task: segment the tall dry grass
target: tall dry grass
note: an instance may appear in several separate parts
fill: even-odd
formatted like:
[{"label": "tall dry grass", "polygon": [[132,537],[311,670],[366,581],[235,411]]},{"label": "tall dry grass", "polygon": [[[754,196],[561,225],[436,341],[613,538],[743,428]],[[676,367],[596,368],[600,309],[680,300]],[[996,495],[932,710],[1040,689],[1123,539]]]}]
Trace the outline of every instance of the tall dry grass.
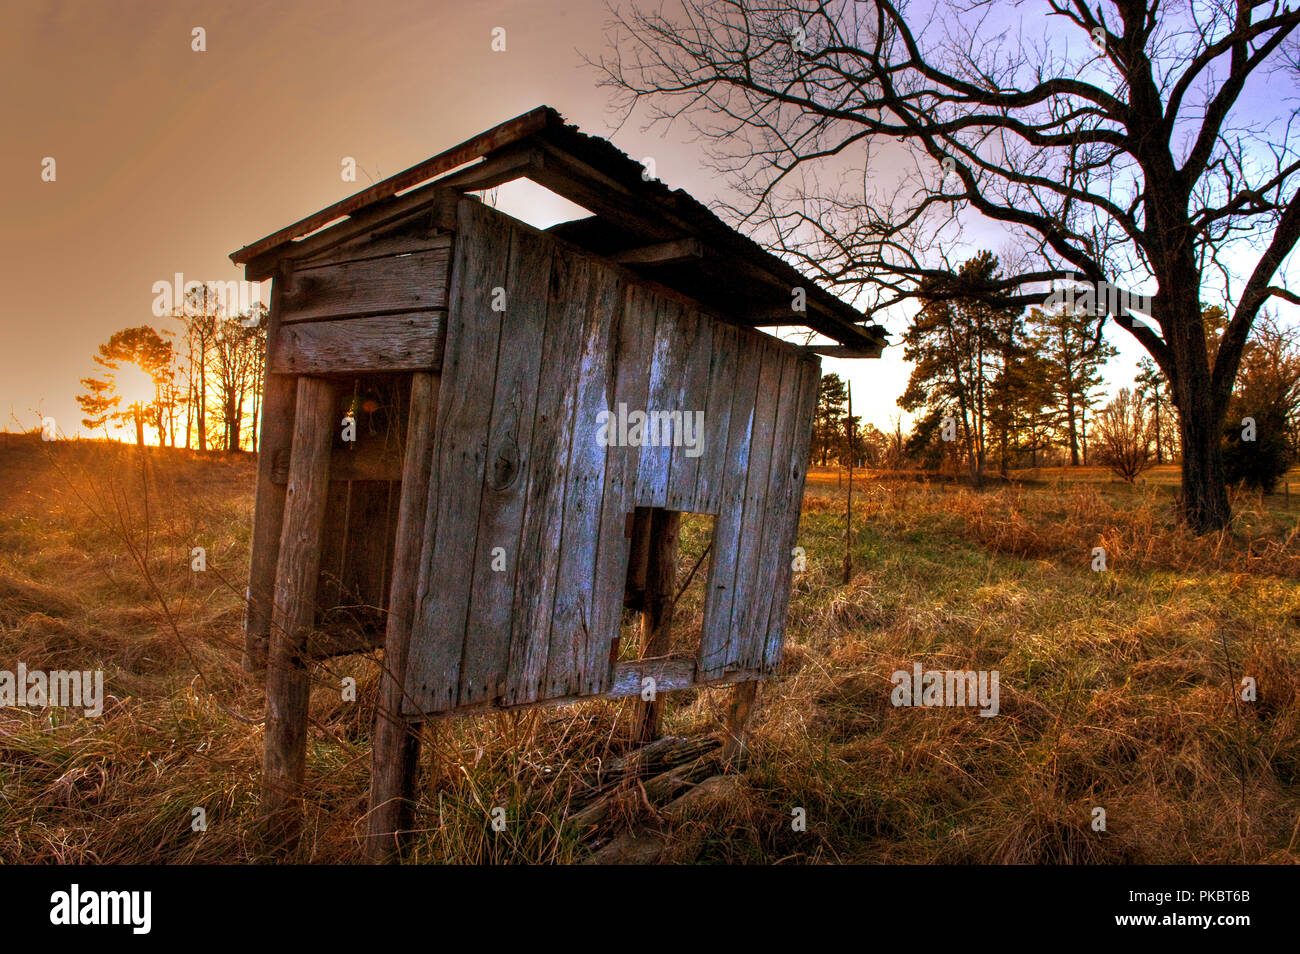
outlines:
[{"label": "tall dry grass", "polygon": [[[1176,525],[1167,495],[1068,485],[974,491],[874,482],[855,488],[854,580],[842,587],[843,501],[832,488],[811,487],[800,536],[809,568],[796,576],[785,666],[761,694],[741,790],[730,801],[692,818],[667,823],[651,806],[628,803],[613,824],[664,831],[672,860],[687,862],[942,862],[1119,863],[1294,861],[1300,844],[1299,565],[1296,517],[1266,500],[1239,500],[1237,522],[1223,534],[1198,539]],[[0,437],[0,667],[105,669],[111,699],[98,720],[60,709],[0,710],[0,859],[11,861],[243,862],[259,857],[251,839],[257,808],[263,699],[238,669],[243,585],[251,520],[252,461],[100,445],[40,441]],[[412,861],[568,863],[586,851],[562,823],[569,808],[591,794],[602,765],[627,747],[629,704],[597,700],[570,708],[476,716],[428,728]],[[315,862],[359,860],[369,765],[369,733],[381,661],[377,653],[329,661],[314,672],[306,834],[296,858]],[[893,708],[888,675],[919,660],[928,668],[998,669],[1001,675],[1001,713]],[[682,735],[716,731],[729,689],[670,696],[665,729]],[[698,625],[694,583],[682,603],[682,633]],[[1259,683],[1259,701],[1243,703],[1236,692],[1246,674]],[[209,574],[189,570],[193,546],[207,547]],[[358,701],[346,702],[340,690],[345,676],[357,679]],[[1090,570],[1096,546],[1107,549],[1108,572]],[[506,807],[506,831],[492,831],[489,812]],[[193,808],[206,809],[207,831],[192,830]],[[1090,827],[1095,807],[1106,809],[1107,831]],[[705,536],[692,526],[684,547],[693,554]],[[795,808],[806,811],[807,831],[791,828]]]}]

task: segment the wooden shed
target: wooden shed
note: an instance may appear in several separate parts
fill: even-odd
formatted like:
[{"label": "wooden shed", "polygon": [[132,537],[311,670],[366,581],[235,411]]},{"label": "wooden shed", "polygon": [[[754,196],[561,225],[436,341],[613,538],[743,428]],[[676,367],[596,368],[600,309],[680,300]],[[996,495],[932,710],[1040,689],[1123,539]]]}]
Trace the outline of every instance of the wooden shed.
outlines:
[{"label": "wooden shed", "polygon": [[[658,691],[760,680],[780,663],[809,437],[823,354],[877,358],[886,339],[882,328],[727,226],[687,194],[646,178],[643,168],[604,140],[584,135],[542,106],[233,253],[249,280],[273,279],[246,635],[248,667],[267,671],[266,811],[290,827],[302,785],[311,659],[384,646],[384,671],[375,736],[370,829],[378,857],[402,822],[417,752],[413,724],[448,713],[641,693],[649,678]],[[699,652],[674,658],[655,635],[670,606],[677,514],[709,514],[713,521]],[[542,232],[513,219],[470,194],[525,176],[593,213]],[[620,662],[620,621],[627,606],[648,616],[640,658]],[[801,348],[758,330],[773,325],[809,327],[828,343]]]}]

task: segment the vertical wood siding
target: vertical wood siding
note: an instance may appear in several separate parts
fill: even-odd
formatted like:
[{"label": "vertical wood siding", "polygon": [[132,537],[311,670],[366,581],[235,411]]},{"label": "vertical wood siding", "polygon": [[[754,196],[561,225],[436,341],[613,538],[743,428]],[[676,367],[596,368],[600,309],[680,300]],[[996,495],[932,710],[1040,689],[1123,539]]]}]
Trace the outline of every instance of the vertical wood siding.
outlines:
[{"label": "vertical wood siding", "polygon": [[[772,668],[779,659],[810,423],[820,365],[768,336],[719,321],[686,300],[474,202],[464,199],[458,209],[430,484],[405,690],[407,714],[441,712],[487,702],[518,705],[610,691],[629,552],[626,523],[635,507],[660,507],[716,515],[697,679],[716,679],[738,669]],[[705,412],[698,457],[677,441],[655,446],[606,446],[598,440],[599,412],[618,413],[621,405],[630,411]],[[496,288],[504,289],[504,311],[492,309]]]}]

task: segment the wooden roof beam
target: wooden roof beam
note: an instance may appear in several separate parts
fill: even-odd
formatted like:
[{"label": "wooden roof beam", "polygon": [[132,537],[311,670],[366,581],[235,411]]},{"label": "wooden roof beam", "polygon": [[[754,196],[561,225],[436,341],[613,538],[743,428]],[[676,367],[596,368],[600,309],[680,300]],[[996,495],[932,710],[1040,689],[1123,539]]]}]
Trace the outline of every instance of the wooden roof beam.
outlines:
[{"label": "wooden roof beam", "polygon": [[370,207],[328,229],[302,239],[287,241],[245,261],[245,280],[259,281],[273,276],[277,261],[284,259],[301,259],[314,256],[365,232],[381,228],[403,217],[417,212],[426,207],[434,214],[438,227],[450,231],[455,227],[457,193],[446,189],[439,181]]},{"label": "wooden roof beam", "polygon": [[705,253],[702,243],[697,238],[685,238],[651,245],[619,252],[608,256],[612,261],[627,265],[667,265],[702,258]]},{"label": "wooden roof beam", "polygon": [[[652,204],[595,168],[543,139],[542,147],[546,154],[545,166],[539,183],[631,232],[669,241],[691,236],[694,230],[691,225],[658,204]],[[810,294],[807,301],[808,312],[802,323],[850,347],[871,348],[876,346],[875,337],[863,328],[830,311]],[[783,296],[788,298],[792,291],[781,279],[739,255],[718,253],[731,267],[768,287],[780,288]],[[814,284],[809,278],[803,282],[810,287]]]},{"label": "wooden roof beam", "polygon": [[[519,178],[531,176],[543,163],[542,152],[534,147],[516,150],[508,150],[462,170],[441,177],[426,185],[376,203],[328,228],[303,238],[282,243],[245,262],[245,278],[251,281],[272,277],[277,260],[287,257],[299,259],[313,256],[364,232],[381,227],[428,204],[437,202],[436,212],[440,227],[453,231],[455,224],[455,194],[449,190],[467,192],[488,189]],[[444,201],[438,202],[442,191]]]},{"label": "wooden roof beam", "polygon": [[[820,301],[806,294],[806,313],[796,313],[779,306],[754,320],[756,327],[761,320],[769,324],[802,325],[813,329],[843,345],[851,347],[868,349],[876,347],[876,337],[863,327],[850,322],[830,311]],[[769,288],[787,302],[791,301],[793,288],[774,275],[746,260],[737,256],[727,256],[727,263],[740,274],[745,275],[757,283]],[[778,314],[783,314],[785,319],[779,322],[770,320]],[[802,287],[812,286],[811,280],[805,279]],[[746,320],[751,320],[747,313]]]},{"label": "wooden roof beam", "polygon": [[244,264],[270,250],[315,231],[335,220],[358,211],[377,201],[389,198],[483,156],[526,138],[546,127],[552,114],[548,107],[539,107],[471,138],[448,150],[413,166],[232,253],[230,257],[237,264]]},{"label": "wooden roof beam", "polygon": [[755,327],[796,326],[805,326],[807,318],[806,312],[795,312],[789,304],[766,307],[752,310],[748,312],[746,317],[750,319]]},{"label": "wooden roof beam", "polygon": [[833,345],[795,345],[801,352],[817,354],[826,357],[844,358],[848,359],[859,358],[880,358],[883,350],[883,345],[869,348],[861,348]]},{"label": "wooden roof beam", "polygon": [[664,242],[691,236],[692,230],[688,225],[654,209],[647,209],[644,200],[604,174],[549,143],[542,142],[545,163],[534,179],[539,184],[648,242]]},{"label": "wooden roof beam", "polygon": [[541,168],[544,161],[542,150],[535,148],[510,149],[486,158],[482,162],[436,180],[436,184],[463,192],[470,192],[491,189],[520,178],[532,178]]}]

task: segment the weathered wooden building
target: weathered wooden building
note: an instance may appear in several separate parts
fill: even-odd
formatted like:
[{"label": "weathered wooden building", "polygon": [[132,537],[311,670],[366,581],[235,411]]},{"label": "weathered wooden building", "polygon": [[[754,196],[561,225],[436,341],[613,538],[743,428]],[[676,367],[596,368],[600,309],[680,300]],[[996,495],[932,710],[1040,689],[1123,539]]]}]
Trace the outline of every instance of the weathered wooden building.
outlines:
[{"label": "weathered wooden building", "polygon": [[[875,358],[884,344],[884,330],[723,223],[689,196],[643,176],[643,168],[603,140],[583,135],[548,108],[535,109],[232,254],[251,280],[273,279],[246,639],[249,667],[268,666],[267,811],[289,815],[303,776],[310,660],[384,645],[384,677],[376,729],[370,829],[378,844],[398,827],[416,756],[414,722],[444,713],[640,693],[647,677],[662,691],[763,678],[780,660],[807,451],[823,353]],[[653,637],[671,591],[676,513],[711,515],[713,531],[699,652],[675,659]],[[469,195],[524,176],[593,213],[540,232]],[[619,662],[620,621],[626,604],[652,616],[641,659]],[[829,343],[801,348],[758,330],[774,325],[809,327]]]}]

